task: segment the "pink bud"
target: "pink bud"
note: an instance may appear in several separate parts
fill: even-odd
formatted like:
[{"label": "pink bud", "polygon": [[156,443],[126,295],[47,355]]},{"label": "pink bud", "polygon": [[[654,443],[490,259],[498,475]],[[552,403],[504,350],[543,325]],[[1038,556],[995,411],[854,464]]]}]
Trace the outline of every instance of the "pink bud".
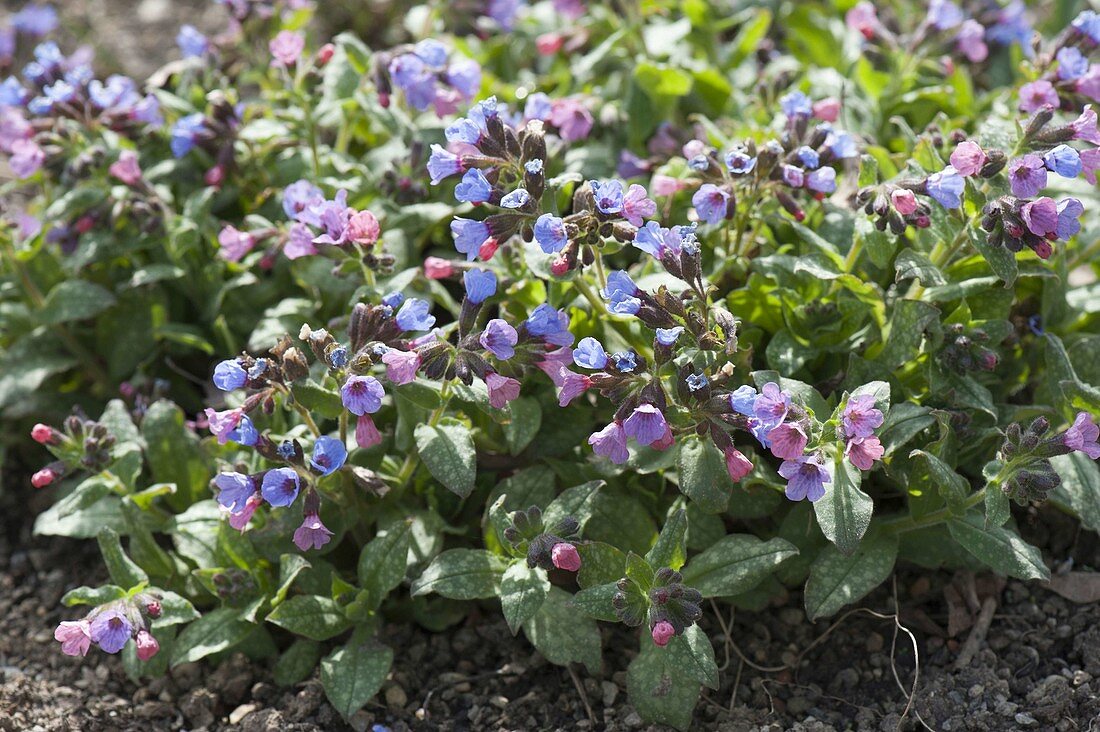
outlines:
[{"label": "pink bud", "polygon": [[654,642],[657,646],[662,647],[666,646],[671,639],[675,634],[675,630],[671,624],[667,621],[662,620],[655,624],[651,631],[651,635]]},{"label": "pink bud", "polygon": [[335,46],[331,43],[327,43],[318,50],[316,57],[316,64],[319,68],[325,66],[333,57],[335,50]]},{"label": "pink bud", "polygon": [[142,174],[138,161],[138,157],[137,153],[131,150],[125,150],[120,155],[118,159],[109,167],[108,172],[125,184],[132,186],[141,180]]},{"label": "pink bud", "polygon": [[551,264],[551,272],[554,276],[561,277],[568,273],[569,269],[569,261],[564,257],[559,256],[555,258]]},{"label": "pink bud", "polygon": [[536,47],[539,54],[545,56],[551,56],[558,52],[561,48],[564,42],[564,35],[557,33],[549,32],[538,36],[536,40]]},{"label": "pink bud", "polygon": [[89,214],[81,217],[76,221],[74,228],[80,234],[85,234],[93,228],[95,224],[95,218]]},{"label": "pink bud", "polygon": [[214,187],[220,187],[224,180],[225,172],[223,167],[220,163],[207,170],[204,176],[204,182],[207,186]]},{"label": "pink bud", "polygon": [[160,648],[157,640],[146,630],[140,630],[135,639],[137,655],[140,660],[147,661],[157,654]]},{"label": "pink bud", "polygon": [[730,446],[724,452],[726,467],[731,479],[735,482],[739,481],[747,475],[753,468],[753,464],[738,450],[734,447]]},{"label": "pink bud", "polygon": [[965,177],[977,175],[985,164],[987,159],[986,154],[978,144],[972,141],[967,140],[958,144],[950,157],[950,162],[960,175]]},{"label": "pink bud", "polygon": [[488,261],[492,258],[499,247],[500,243],[494,238],[488,238],[481,246],[478,253],[480,258],[484,261]]},{"label": "pink bud", "polygon": [[554,545],[551,554],[553,563],[556,568],[571,572],[577,572],[581,567],[581,558],[575,546],[568,543],[562,542]]},{"label": "pink bud", "polygon": [[379,103],[382,108],[389,108],[391,102],[391,98],[389,93],[384,92],[380,92],[378,96],[379,96]]},{"label": "pink bud", "polygon": [[31,435],[34,440],[41,444],[57,444],[58,441],[53,428],[41,423],[37,423],[32,429]]},{"label": "pink bud", "polygon": [[162,613],[162,606],[160,601],[156,599],[151,599],[146,602],[145,607],[145,611],[150,617],[155,619],[160,617]]},{"label": "pink bud", "polygon": [[817,118],[827,122],[835,122],[838,118],[841,105],[840,101],[834,97],[828,97],[814,103],[812,107],[813,115]]},{"label": "pink bud", "polygon": [[655,174],[652,179],[651,184],[651,190],[654,196],[670,196],[686,187],[686,182],[673,177],[661,174]]},{"label": "pink bud", "polygon": [[53,483],[58,476],[53,469],[48,467],[40,470],[33,474],[31,480],[32,486],[36,488],[43,488]]},{"label": "pink bud", "polygon": [[357,445],[363,449],[367,449],[382,442],[382,437],[374,422],[369,414],[365,414],[358,417],[355,432],[355,437]]},{"label": "pink bud", "polygon": [[917,208],[917,200],[915,195],[911,190],[898,188],[891,192],[891,200],[894,207],[897,212],[903,215],[909,215],[914,213]]},{"label": "pink bud", "polygon": [[452,262],[435,256],[424,259],[424,273],[427,278],[435,280],[443,279],[451,276],[454,272],[454,268]]},{"label": "pink bud", "polygon": [[369,211],[361,211],[356,213],[350,218],[348,226],[349,237],[358,244],[370,245],[376,242],[380,235],[380,226],[378,221],[374,214]]}]

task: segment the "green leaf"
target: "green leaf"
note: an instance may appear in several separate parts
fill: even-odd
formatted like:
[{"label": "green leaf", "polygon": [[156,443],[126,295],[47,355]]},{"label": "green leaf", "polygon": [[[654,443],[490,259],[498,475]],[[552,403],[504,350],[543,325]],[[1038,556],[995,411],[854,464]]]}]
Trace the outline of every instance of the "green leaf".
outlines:
[{"label": "green leaf", "polygon": [[407,564],[407,557],[411,541],[411,522],[403,521],[394,524],[362,548],[358,563],[358,575],[359,583],[370,595],[370,605],[373,610],[379,607],[389,592],[400,584],[405,577]]},{"label": "green leaf", "polygon": [[1005,287],[1012,287],[1019,273],[1019,267],[1015,253],[1008,250],[1005,246],[990,244],[985,232],[973,227],[970,233],[970,241],[973,247],[980,253],[996,276],[1005,283]]},{"label": "green leaf", "polygon": [[894,264],[896,272],[896,281],[900,282],[907,279],[918,279],[924,287],[940,286],[947,284],[947,280],[939,269],[930,260],[926,255],[913,249],[904,249],[896,258]]},{"label": "green leaf", "polygon": [[639,655],[631,662],[627,672],[627,686],[630,702],[646,722],[667,724],[681,730],[688,730],[691,726],[693,711],[701,691],[701,686],[678,661],[682,661],[667,647],[661,648],[643,636]]},{"label": "green leaf", "polygon": [[499,594],[501,580],[508,565],[501,558],[485,550],[465,549],[451,549],[438,555],[419,578],[412,584],[411,591],[412,596],[434,593],[453,599],[466,600],[494,597]]},{"label": "green leaf", "polygon": [[712,443],[697,436],[692,435],[680,443],[678,462],[679,489],[707,513],[719,513],[727,509],[732,484],[725,466],[724,457]]},{"label": "green leaf", "polygon": [[833,546],[825,546],[811,568],[805,589],[805,604],[808,617],[812,620],[833,615],[844,606],[859,600],[886,579],[892,570],[897,556],[897,538],[891,535],[882,534],[867,537],[854,553],[846,555]]},{"label": "green leaf", "polygon": [[1061,483],[1054,493],[1054,497],[1070,507],[1086,527],[1095,532],[1100,533],[1100,467],[1084,453],[1073,452],[1066,455],[1057,456],[1049,460],[1061,479]]},{"label": "green leaf", "polygon": [[544,570],[537,567],[533,568],[527,566],[526,559],[514,560],[505,572],[501,582],[500,596],[504,616],[513,635],[539,610],[550,590],[550,585]]},{"label": "green leaf", "polygon": [[619,619],[611,600],[618,591],[615,581],[610,583],[595,585],[581,590],[572,597],[574,606],[592,618],[609,622],[617,622]]},{"label": "green leaf", "polygon": [[34,524],[34,534],[42,535],[66,536],[76,538],[93,538],[105,527],[113,528],[117,531],[125,531],[127,521],[122,511],[121,499],[113,495],[109,495],[95,503],[67,516],[59,515],[56,505],[38,515]]},{"label": "green leaf", "polygon": [[283,652],[273,668],[273,676],[275,683],[281,686],[291,686],[301,682],[308,678],[320,659],[322,651],[320,643],[300,637],[287,650]]},{"label": "green leaf", "polygon": [[566,666],[574,662],[583,663],[593,674],[598,673],[601,662],[601,636],[595,621],[580,614],[574,606],[571,594],[552,586],[538,610],[523,626],[526,637],[547,660],[558,665]]},{"label": "green leaf", "polygon": [[177,639],[173,651],[171,665],[173,667],[186,663],[197,661],[208,656],[231,648],[245,639],[257,627],[240,618],[240,610],[233,608],[220,608],[209,612],[186,627]]},{"label": "green leaf", "polygon": [[601,480],[596,480],[566,489],[547,505],[543,513],[544,525],[548,527],[555,525],[568,516],[578,521],[579,531],[583,531],[586,525],[593,515],[595,503],[599,494],[599,490],[605,483]]},{"label": "green leaf", "polygon": [[684,669],[686,674],[708,688],[717,690],[719,686],[718,668],[711,641],[699,626],[695,624],[687,628],[683,634],[674,636],[667,646],[673,657],[673,663]]},{"label": "green leaf", "polygon": [[316,595],[297,595],[283,602],[266,616],[266,620],[295,634],[319,641],[326,640],[346,630],[350,624],[342,609],[335,601],[327,597]]},{"label": "green leaf", "polygon": [[956,506],[965,500],[970,491],[970,484],[964,477],[960,475],[950,466],[936,456],[922,450],[913,450],[909,455],[910,459],[921,458],[926,466],[929,480],[929,487],[939,493],[950,506]]},{"label": "green leaf", "polygon": [[1024,579],[1049,579],[1049,571],[1043,562],[1040,551],[1027,543],[1014,531],[1006,527],[985,525],[984,517],[976,513],[971,513],[961,518],[953,519],[947,522],[951,536],[980,561],[998,573]]},{"label": "green leaf", "polygon": [[537,400],[529,397],[522,397],[509,403],[507,420],[501,425],[511,454],[518,455],[528,446],[538,433],[542,422],[542,410]]},{"label": "green leaf", "polygon": [[634,76],[639,86],[652,98],[656,101],[661,97],[677,97],[686,95],[691,91],[693,84],[693,77],[683,70],[665,65],[659,65],[648,62],[643,62],[634,67]]},{"label": "green leaf", "polygon": [[82,586],[68,591],[61,599],[62,604],[68,607],[79,605],[100,605],[126,597],[126,590],[115,585],[105,585],[97,588]]},{"label": "green leaf", "polygon": [[38,315],[41,321],[52,325],[91,318],[114,305],[117,299],[111,292],[100,286],[80,279],[72,279],[63,281],[50,290]]},{"label": "green leaf", "polygon": [[471,433],[469,427],[456,419],[444,418],[438,425],[422,424],[417,425],[414,434],[419,455],[433,476],[447,488],[462,498],[468,497],[473,490],[476,476],[476,454]]},{"label": "green leaf", "polygon": [[291,553],[280,555],[279,568],[279,579],[277,588],[270,602],[271,606],[275,607],[284,601],[289,590],[294,581],[301,572],[311,567],[310,563],[300,555]]},{"label": "green leaf", "polygon": [[423,409],[430,411],[439,407],[442,403],[439,391],[439,385],[434,381],[435,387],[418,380],[407,384],[392,387],[392,392],[395,396]]},{"label": "green leaf", "polygon": [[143,437],[147,445],[146,456],[155,483],[175,483],[179,493],[166,499],[177,511],[189,506],[199,497],[209,495],[207,486],[213,471],[196,434],[185,426],[185,416],[180,408],[166,400],[158,400],[151,405],[142,420],[141,428]]},{"label": "green leaf", "polygon": [[843,554],[850,555],[855,551],[870,523],[873,509],[872,499],[860,487],[862,475],[840,452],[832,464],[827,466],[832,477],[832,482],[827,484],[825,496],[813,503],[816,516],[823,533]]},{"label": "green leaf", "polygon": [[155,589],[151,589],[151,593],[159,598],[161,606],[161,615],[152,622],[153,628],[158,628],[191,622],[199,619],[200,615],[190,601],[174,592]]},{"label": "green leaf", "polygon": [[149,578],[145,571],[132,561],[122,548],[118,534],[113,529],[105,528],[98,533],[97,538],[99,547],[109,574],[114,583],[126,588],[132,588],[148,582]]},{"label": "green leaf", "polygon": [[925,330],[939,322],[940,311],[934,306],[920,301],[904,299],[896,302],[890,322],[886,343],[877,360],[887,368],[893,370],[915,359],[919,352]]},{"label": "green leaf", "polygon": [[686,549],[687,515],[685,510],[679,509],[668,518],[656,542],[645,558],[650,565],[660,568],[669,567],[675,570],[679,570],[686,560]]},{"label": "green leaf", "polygon": [[583,588],[615,582],[625,576],[626,555],[614,546],[601,542],[591,541],[580,544],[577,548],[582,560],[581,568],[577,574],[578,584]]},{"label": "green leaf", "polygon": [[291,388],[294,399],[309,411],[331,419],[337,419],[344,410],[340,394],[335,390],[324,387],[311,379],[302,382],[294,383]]},{"label": "green leaf", "polygon": [[359,639],[354,636],[349,642],[329,655],[321,661],[320,679],[326,696],[335,709],[347,720],[378,692],[390,671],[393,659],[393,650],[372,640]]},{"label": "green leaf", "polygon": [[729,596],[740,594],[750,590],[771,573],[786,559],[800,553],[794,545],[780,538],[763,541],[753,535],[728,535],[700,554],[692,558],[683,571],[684,583],[700,591],[704,597]]}]

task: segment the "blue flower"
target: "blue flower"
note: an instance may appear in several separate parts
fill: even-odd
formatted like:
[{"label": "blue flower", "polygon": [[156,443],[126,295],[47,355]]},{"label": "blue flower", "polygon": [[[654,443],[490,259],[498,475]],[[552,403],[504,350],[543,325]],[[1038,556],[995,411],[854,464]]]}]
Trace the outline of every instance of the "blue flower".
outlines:
[{"label": "blue flower", "polygon": [[1034,32],[1025,15],[1026,7],[1020,0],[1014,0],[998,12],[996,23],[987,28],[986,34],[988,39],[1004,45],[1018,43],[1025,57],[1029,58],[1033,57],[1034,52],[1031,46],[1031,40]]},{"label": "blue flower", "polygon": [[271,505],[275,507],[285,507],[291,505],[298,495],[300,488],[300,479],[296,471],[291,468],[277,468],[268,471],[264,476],[261,486],[261,493],[264,499]]},{"label": "blue flower", "polygon": [[497,279],[495,274],[492,270],[472,269],[464,273],[463,278],[467,299],[474,304],[480,304],[497,292]]},{"label": "blue flower", "polygon": [[590,337],[585,337],[578,342],[577,347],[572,352],[574,363],[583,368],[595,370],[603,369],[607,363],[607,355],[603,346],[597,339]]},{"label": "blue flower", "polygon": [[803,167],[811,170],[816,168],[820,165],[819,155],[817,151],[807,146],[800,146],[795,152],[796,156],[801,163]]},{"label": "blue flower", "polygon": [[637,297],[638,289],[636,285],[625,271],[612,271],[607,280],[607,285],[600,294],[609,301],[608,310],[613,313],[623,315],[635,315],[641,307],[641,300]]},{"label": "blue flower", "polygon": [[826,194],[832,194],[836,189],[836,173],[833,168],[825,167],[810,172],[805,178],[805,186],[811,190]]},{"label": "blue flower", "polygon": [[756,157],[750,155],[742,149],[736,149],[729,152],[726,156],[726,164],[729,171],[735,175],[744,175],[750,173],[755,167],[757,161]]},{"label": "blue flower", "polygon": [[656,341],[661,345],[667,347],[673,346],[685,329],[681,326],[676,326],[672,328],[656,328]]},{"label": "blue flower", "polygon": [[948,165],[944,170],[928,177],[926,184],[927,194],[947,209],[960,208],[962,201],[961,197],[965,187],[965,179],[959,175],[953,166]]},{"label": "blue flower", "polygon": [[250,476],[235,472],[219,473],[212,482],[220,489],[216,498],[219,504],[232,512],[238,512],[243,509],[247,501],[256,491],[256,484]]},{"label": "blue flower", "polygon": [[406,299],[402,292],[393,292],[384,296],[381,300],[381,303],[392,309],[399,308]]},{"label": "blue flower", "polygon": [[429,314],[430,302],[416,298],[410,298],[403,303],[396,316],[396,323],[402,331],[427,331],[432,329],[437,319]]},{"label": "blue flower", "polygon": [[230,440],[246,446],[255,446],[259,439],[259,433],[250,418],[246,416],[242,416],[236,428],[228,432],[226,436],[227,440]]},{"label": "blue flower", "polygon": [[534,159],[527,161],[524,165],[525,172],[531,175],[538,175],[544,173],[544,163],[542,159]]},{"label": "blue flower", "polygon": [[[693,170],[701,172],[706,171],[710,165],[710,160],[706,154],[698,154],[688,160],[688,166]],[[753,166],[755,163],[755,159],[753,159]]]},{"label": "blue flower", "polygon": [[1072,27],[1084,35],[1088,37],[1094,42],[1100,44],[1100,14],[1090,10],[1086,10],[1081,12],[1072,22]]},{"label": "blue flower", "polygon": [[825,144],[826,147],[836,159],[846,159],[858,156],[858,146],[854,137],[848,133],[842,132],[830,132],[826,139]]},{"label": "blue flower", "polygon": [[456,250],[465,255],[468,262],[476,259],[482,246],[491,235],[489,227],[485,222],[456,217],[449,225],[455,242]]},{"label": "blue flower", "polygon": [[531,95],[527,98],[524,110],[524,117],[529,120],[537,119],[543,121],[549,120],[552,110],[552,102],[547,94],[539,92]]},{"label": "blue flower", "polygon": [[443,68],[446,64],[449,51],[443,43],[434,39],[426,39],[417,43],[414,47],[415,54],[426,63],[437,68]]},{"label": "blue flower", "polygon": [[348,363],[348,349],[344,346],[340,345],[332,349],[328,354],[328,362],[331,367],[335,369],[343,368]]},{"label": "blue flower", "polygon": [[471,145],[476,145],[480,140],[482,133],[482,129],[474,122],[467,118],[460,118],[446,128],[445,133],[448,142],[459,142]]},{"label": "blue flower", "polygon": [[801,456],[795,460],[784,460],[777,472],[789,481],[785,493],[788,500],[799,501],[806,499],[812,502],[817,501],[825,495],[824,483],[831,482],[831,478],[825,467],[823,459],[818,453],[810,456]]},{"label": "blue flower", "polygon": [[446,178],[463,172],[465,167],[460,157],[434,143],[431,147],[431,153],[426,167],[433,185],[437,184]]},{"label": "blue flower", "polygon": [[508,360],[515,355],[514,347],[518,341],[518,334],[515,328],[501,318],[490,319],[479,338],[479,343],[493,354],[498,360]]},{"label": "blue flower", "polygon": [[534,225],[534,238],[544,253],[549,254],[559,252],[568,244],[568,240],[563,219],[548,213],[539,216]]},{"label": "blue flower", "polygon": [[697,373],[688,375],[685,380],[690,392],[696,392],[706,387],[709,382],[705,374],[701,373]]},{"label": "blue flower", "polygon": [[1075,46],[1066,46],[1059,50],[1056,57],[1058,62],[1058,78],[1064,80],[1076,80],[1088,74],[1090,63],[1087,57]]},{"label": "blue flower", "polygon": [[602,182],[592,181],[590,184],[592,189],[596,207],[602,213],[606,215],[612,215],[621,213],[624,205],[624,192],[621,181],[616,180]]},{"label": "blue flower", "polygon": [[545,303],[536,308],[525,322],[527,331],[533,336],[539,337],[552,344],[560,346],[569,346],[574,342],[574,336],[568,331],[569,317],[564,310],[557,310]]},{"label": "blue flower", "polygon": [[248,375],[244,368],[239,364],[236,359],[221,361],[215,368],[212,381],[217,388],[223,391],[232,391],[241,388],[247,383]]},{"label": "blue flower", "polygon": [[502,198],[500,203],[501,207],[511,209],[518,209],[524,207],[531,199],[530,194],[524,188],[519,188],[507,194]]},{"label": "blue flower", "polygon": [[1044,164],[1046,168],[1065,178],[1074,178],[1080,174],[1082,169],[1082,163],[1079,152],[1068,145],[1060,144],[1043,155]]},{"label": "blue flower", "polygon": [[941,31],[953,28],[961,24],[965,18],[961,9],[949,0],[930,0],[927,19],[932,26]]},{"label": "blue flower", "polygon": [[12,17],[11,23],[14,28],[22,33],[38,37],[45,36],[57,28],[58,24],[58,18],[55,9],[47,4],[33,3],[25,6]]},{"label": "blue flower", "polygon": [[754,417],[755,413],[754,407],[756,400],[759,395],[756,389],[749,385],[743,385],[730,394],[730,400],[731,406],[736,412],[745,416]]},{"label": "blue flower", "polygon": [[204,35],[193,26],[185,23],[180,29],[175,38],[178,47],[185,58],[200,57],[208,51],[209,47],[209,42],[205,35]]},{"label": "blue flower", "polygon": [[170,148],[175,158],[180,158],[187,154],[195,145],[199,136],[206,131],[204,114],[196,113],[181,118],[172,126],[171,133]]},{"label": "blue flower", "polygon": [[15,77],[10,76],[0,83],[0,107],[6,107],[21,106],[26,102],[28,94],[24,87]]},{"label": "blue flower", "polygon": [[693,196],[692,202],[700,219],[709,224],[718,224],[726,218],[729,207],[730,194],[713,184],[707,183],[701,186]]},{"label": "blue flower", "polygon": [[295,443],[290,440],[284,440],[276,447],[276,453],[281,459],[289,461],[294,457],[296,453]]},{"label": "blue flower", "polygon": [[455,196],[457,200],[472,203],[484,203],[490,199],[493,188],[481,170],[474,168],[467,171],[455,189]]},{"label": "blue flower", "polygon": [[800,117],[809,117],[812,113],[812,102],[808,96],[800,91],[796,90],[786,95],[780,99],[780,104],[784,114],[789,118]]},{"label": "blue flower", "polygon": [[341,388],[341,398],[343,406],[350,412],[358,416],[375,413],[380,409],[385,392],[381,383],[372,376],[352,374],[348,376],[344,384]]},{"label": "blue flower", "polygon": [[316,439],[310,463],[311,467],[320,472],[322,476],[327,476],[342,467],[347,457],[347,451],[342,441],[334,437],[322,436]]},{"label": "blue flower", "polygon": [[612,355],[611,359],[618,371],[625,373],[633,372],[637,367],[637,354],[632,351],[627,351],[623,352],[618,352]]},{"label": "blue flower", "polygon": [[452,61],[446,72],[446,81],[468,101],[480,91],[482,77],[480,65],[471,59],[465,58],[459,58]]}]

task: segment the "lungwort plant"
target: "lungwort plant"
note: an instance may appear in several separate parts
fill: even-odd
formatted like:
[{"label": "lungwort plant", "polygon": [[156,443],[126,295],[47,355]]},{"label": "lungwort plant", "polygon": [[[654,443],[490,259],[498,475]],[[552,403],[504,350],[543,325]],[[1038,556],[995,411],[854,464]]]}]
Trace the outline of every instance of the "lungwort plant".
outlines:
[{"label": "lungwort plant", "polygon": [[1013,511],[1045,501],[1100,531],[1100,303],[1097,194],[1100,15],[1057,2],[1032,17],[1020,2],[836,3],[623,2],[439,3],[414,7],[381,49],[346,35],[312,46],[305,3],[228,2],[229,29],[214,39],[186,27],[178,37],[184,57],[143,84],[94,74],[87,59],[41,41],[23,67],[9,62],[52,15],[24,10],[6,36],[2,147],[15,174],[3,237],[1,407],[29,416],[76,403],[72,417],[40,418],[31,435],[54,456],[31,480],[57,497],[36,532],[99,539],[111,584],[72,590],[63,602],[86,609],[55,631],[65,653],[118,652],[135,678],[234,650],[273,660],[277,680],[294,684],[318,668],[328,699],[348,717],[377,693],[399,648],[387,646],[385,623],[411,621],[439,631],[488,606],[551,661],[601,674],[602,623],[638,629],[628,675],[630,701],[645,718],[687,729],[702,688],[719,685],[708,616],[715,604],[754,610],[797,588],[810,619],[830,617],[886,580],[897,565],[981,568],[1023,579],[1045,579],[1050,561],[1018,534]]}]

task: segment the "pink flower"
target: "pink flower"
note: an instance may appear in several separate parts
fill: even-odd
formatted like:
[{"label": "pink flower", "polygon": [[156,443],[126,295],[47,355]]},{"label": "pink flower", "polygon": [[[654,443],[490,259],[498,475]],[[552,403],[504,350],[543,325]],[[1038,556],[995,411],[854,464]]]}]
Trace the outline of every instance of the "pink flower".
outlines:
[{"label": "pink flower", "polygon": [[240,231],[231,225],[227,225],[219,232],[218,239],[222,257],[229,261],[237,262],[246,254],[254,248],[256,241],[252,234]]},{"label": "pink flower", "polygon": [[348,225],[348,235],[351,240],[362,245],[370,245],[375,243],[380,235],[380,225],[374,214],[369,211],[361,211],[353,214],[350,218]]},{"label": "pink flower", "polygon": [[519,397],[521,383],[513,378],[503,376],[495,372],[490,372],[484,377],[489,393],[489,400],[492,407],[502,409],[511,401]]},{"label": "pink flower", "polygon": [[556,544],[552,547],[551,554],[553,564],[556,568],[571,572],[575,572],[580,569],[582,564],[580,555],[575,546],[566,542],[561,542]]},{"label": "pink flower", "polygon": [[109,167],[108,172],[115,177],[127,185],[132,186],[138,183],[142,177],[142,173],[138,161],[138,156],[136,152],[131,150],[124,150],[116,161]]},{"label": "pink flower", "polygon": [[586,138],[594,125],[594,119],[591,113],[584,104],[575,98],[566,98],[552,101],[550,120],[551,125],[558,128],[561,138],[567,142],[573,142]]},{"label": "pink flower", "polygon": [[884,453],[884,449],[878,437],[873,436],[862,438],[853,438],[848,441],[845,451],[847,457],[854,466],[862,470],[870,470],[875,460],[880,459]]},{"label": "pink flower", "polygon": [[1086,150],[1080,152],[1080,156],[1082,164],[1082,174],[1090,184],[1095,185],[1097,181],[1095,171],[1100,168],[1100,147]]},{"label": "pink flower", "polygon": [[60,437],[53,428],[45,424],[39,423],[34,426],[31,433],[32,439],[41,444],[48,445],[52,445],[56,444],[60,441]]},{"label": "pink flower", "polygon": [[333,533],[324,526],[317,513],[309,513],[304,518],[303,522],[293,535],[293,540],[296,546],[303,552],[311,548],[319,549],[329,543]]},{"label": "pink flower", "polygon": [[235,513],[231,513],[229,517],[229,523],[231,527],[243,533],[255,512],[262,503],[263,499],[260,493],[255,493],[246,500],[242,509]]},{"label": "pink flower", "polygon": [[363,449],[367,449],[381,443],[382,436],[369,414],[365,414],[358,417],[356,424],[355,435],[356,444]]},{"label": "pink flower", "polygon": [[0,107],[0,151],[8,153],[12,152],[12,146],[16,141],[30,139],[34,133],[32,126],[15,108]]},{"label": "pink flower", "polygon": [[645,188],[637,184],[631,184],[625,194],[623,201],[622,216],[635,226],[641,226],[644,218],[655,216],[657,208],[653,200],[648,198]]},{"label": "pink flower", "polygon": [[11,156],[9,160],[9,166],[18,179],[24,179],[33,175],[44,165],[46,157],[45,153],[33,140],[20,139],[11,143]]},{"label": "pink flower", "polygon": [[1100,444],[1098,440],[1100,436],[1100,427],[1094,423],[1090,414],[1079,411],[1073,424],[1063,435],[1064,444],[1072,450],[1084,452],[1089,458],[1094,460],[1100,457]]},{"label": "pink flower", "polygon": [[31,478],[31,483],[34,488],[43,488],[53,483],[59,476],[57,472],[52,467],[46,467],[34,473]]},{"label": "pink flower", "polygon": [[591,435],[588,440],[596,454],[606,457],[616,464],[626,463],[629,455],[626,445],[626,434],[621,423],[614,420],[603,429]]},{"label": "pink flower", "polygon": [[747,457],[734,447],[730,446],[724,452],[725,461],[726,467],[732,481],[737,482],[746,476],[753,468],[753,464],[749,461]]},{"label": "pink flower", "polygon": [[675,629],[668,621],[662,620],[654,625],[651,630],[651,636],[655,644],[660,647],[666,646],[675,634]]},{"label": "pink flower", "polygon": [[882,412],[875,407],[875,397],[869,394],[863,394],[849,399],[842,414],[841,424],[846,436],[854,438],[862,438],[871,436],[875,430],[883,424],[884,416]]},{"label": "pink flower", "polygon": [[1058,221],[1058,211],[1056,202],[1052,198],[1044,196],[1024,204],[1021,210],[1021,215],[1030,231],[1037,236],[1044,237],[1057,231]]},{"label": "pink flower", "polygon": [[538,53],[543,56],[551,56],[557,53],[561,49],[564,42],[564,37],[561,33],[549,32],[539,35],[536,39],[536,48]]},{"label": "pink flower", "polygon": [[305,39],[302,34],[294,31],[282,30],[269,43],[269,50],[273,57],[274,63],[289,66],[295,63],[301,55],[305,44]]},{"label": "pink flower", "polygon": [[302,223],[294,223],[291,227],[289,232],[288,239],[283,251],[287,258],[292,260],[303,257],[317,254],[317,249],[313,242],[313,235],[308,226]]},{"label": "pink flower", "polygon": [[403,385],[415,381],[417,371],[421,363],[421,356],[415,351],[402,351],[398,349],[391,349],[382,354],[382,361],[387,367],[387,376],[395,385]]},{"label": "pink flower", "polygon": [[988,57],[988,47],[984,41],[985,29],[977,20],[969,19],[962,24],[956,36],[956,48],[961,52],[973,63],[980,63]]},{"label": "pink flower", "polygon": [[986,162],[987,156],[977,143],[968,140],[959,143],[950,156],[950,162],[959,174],[965,177],[977,175]]},{"label": "pink flower", "polygon": [[835,122],[838,118],[841,106],[840,101],[834,97],[828,97],[814,102],[812,108],[813,116],[827,122]]},{"label": "pink flower", "polygon": [[204,413],[208,421],[208,427],[211,433],[217,437],[219,444],[224,444],[227,442],[229,433],[233,431],[239,424],[243,414],[241,409],[231,409],[218,412],[211,408],[207,408]]},{"label": "pink flower", "polygon": [[1093,144],[1100,145],[1100,131],[1097,126],[1098,117],[1096,112],[1092,109],[1092,105],[1086,105],[1081,114],[1069,125],[1074,134],[1074,139],[1082,140]]},{"label": "pink flower", "polygon": [[1059,100],[1057,92],[1049,81],[1041,79],[1022,86],[1019,91],[1020,102],[1019,107],[1021,111],[1032,113],[1046,106],[1059,107]]},{"label": "pink flower", "polygon": [[84,657],[90,648],[91,641],[89,624],[87,620],[79,621],[62,621],[55,630],[53,638],[62,644],[61,649],[65,655]]},{"label": "pink flower", "polygon": [[563,367],[559,373],[561,380],[561,390],[559,394],[559,407],[566,407],[571,401],[585,392],[591,385],[591,378],[586,375],[577,373],[564,368]]},{"label": "pink flower", "polygon": [[673,195],[677,192],[687,187],[687,182],[670,176],[659,174],[655,174],[651,181],[651,188],[654,195],[664,197]]},{"label": "pink flower", "polygon": [[135,639],[136,651],[138,658],[142,661],[147,661],[157,654],[160,649],[159,643],[153,635],[146,630],[142,629],[138,633]]},{"label": "pink flower", "polygon": [[568,370],[567,367],[573,364],[572,348],[567,347],[563,347],[546,353],[544,356],[536,365],[551,379],[555,386],[560,387],[564,386],[564,376],[563,372]]},{"label": "pink flower", "polygon": [[857,4],[846,13],[845,20],[847,27],[858,32],[869,40],[875,36],[880,26],[875,7],[872,3],[864,1]]},{"label": "pink flower", "polygon": [[909,215],[913,213],[917,210],[917,200],[915,195],[911,190],[898,188],[891,192],[891,200],[895,209],[899,213],[903,215]]},{"label": "pink flower", "polygon": [[432,256],[425,259],[424,264],[424,270],[425,276],[429,279],[437,280],[446,278],[451,276],[454,271],[454,267],[451,261]]},{"label": "pink flower", "polygon": [[771,442],[770,447],[772,454],[784,460],[796,460],[803,454],[808,440],[806,435],[800,423],[796,422],[787,422],[779,425],[768,432],[766,437]]},{"label": "pink flower", "polygon": [[1081,94],[1097,102],[1100,102],[1100,63],[1091,65],[1087,74],[1076,82],[1076,91]]}]

